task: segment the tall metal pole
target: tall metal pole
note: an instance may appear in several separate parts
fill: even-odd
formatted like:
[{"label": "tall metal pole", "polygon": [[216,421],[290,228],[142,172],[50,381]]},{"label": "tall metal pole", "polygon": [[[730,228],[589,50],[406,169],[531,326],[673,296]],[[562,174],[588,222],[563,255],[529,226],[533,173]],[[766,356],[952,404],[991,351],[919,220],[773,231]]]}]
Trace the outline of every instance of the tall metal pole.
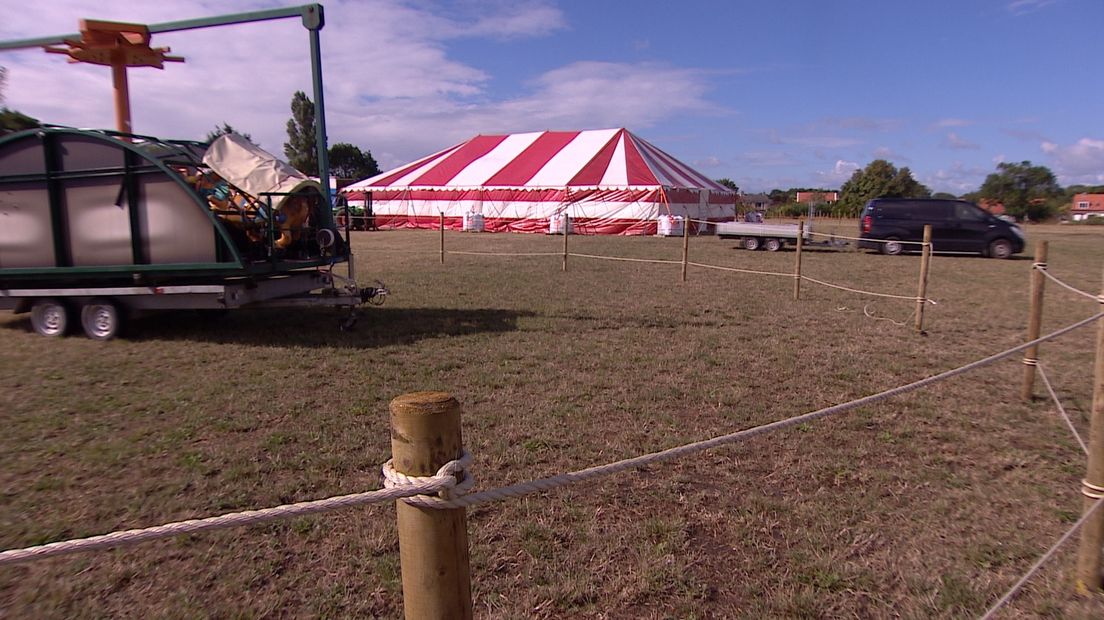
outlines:
[{"label": "tall metal pole", "polygon": [[[1089,451],[1086,475],[1082,482],[1083,510],[1088,511],[1104,498],[1104,320],[1098,320],[1093,394],[1090,418]],[[1082,527],[1077,577],[1078,590],[1100,592],[1102,588],[1102,547],[1104,543],[1104,510],[1096,510]],[[1099,298],[1104,310],[1104,286]]]},{"label": "tall metal pole", "polygon": [[315,109],[315,122],[317,159],[319,168],[319,177],[327,213],[332,208],[329,178],[329,168],[324,99],[320,44],[320,31],[324,26],[324,13],[322,5],[312,5],[316,10],[303,12],[303,24],[309,30],[311,54],[312,78]]},{"label": "tall metal pole", "polygon": [[[1048,252],[1048,241],[1037,241],[1035,249],[1034,265],[1030,281],[1030,307],[1027,340],[1032,341],[1040,337],[1044,300],[1045,276],[1042,270],[1046,268]],[[1038,360],[1039,345],[1033,345],[1024,352],[1023,362],[1024,366],[1021,397],[1025,402],[1033,399],[1033,388]]]}]

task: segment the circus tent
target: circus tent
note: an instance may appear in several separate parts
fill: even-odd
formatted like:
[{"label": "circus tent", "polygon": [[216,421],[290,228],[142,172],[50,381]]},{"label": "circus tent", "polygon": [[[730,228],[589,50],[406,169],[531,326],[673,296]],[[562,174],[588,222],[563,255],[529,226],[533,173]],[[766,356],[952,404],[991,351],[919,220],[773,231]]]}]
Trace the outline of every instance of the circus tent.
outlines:
[{"label": "circus tent", "polygon": [[736,192],[719,184],[624,128],[582,131],[550,131],[502,135],[481,135],[416,161],[346,187],[343,191],[352,205],[370,196],[378,226],[396,228],[436,228],[443,213],[446,228],[460,229],[475,213],[487,231],[548,232],[550,219],[567,213],[576,234],[656,234],[658,217],[671,215],[711,221],[730,219],[735,215]]}]

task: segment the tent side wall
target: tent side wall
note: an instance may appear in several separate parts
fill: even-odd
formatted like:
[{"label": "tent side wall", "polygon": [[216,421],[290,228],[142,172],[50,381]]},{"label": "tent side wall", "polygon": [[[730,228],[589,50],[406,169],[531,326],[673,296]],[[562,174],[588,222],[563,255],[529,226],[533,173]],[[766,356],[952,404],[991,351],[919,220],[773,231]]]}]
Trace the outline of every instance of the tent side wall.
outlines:
[{"label": "tent side wall", "polygon": [[[735,217],[735,195],[714,193],[704,190],[675,188],[603,189],[540,189],[530,190],[474,188],[462,190],[415,189],[372,191],[372,203],[377,225],[384,228],[437,228],[443,213],[447,229],[461,230],[465,214],[477,213],[483,215],[484,229],[491,232],[549,232],[549,218],[566,211],[572,219],[574,232],[581,234],[652,235],[657,233],[657,218],[661,215],[679,215],[693,219],[717,221]],[[364,193],[349,195],[350,204],[364,201]]]}]

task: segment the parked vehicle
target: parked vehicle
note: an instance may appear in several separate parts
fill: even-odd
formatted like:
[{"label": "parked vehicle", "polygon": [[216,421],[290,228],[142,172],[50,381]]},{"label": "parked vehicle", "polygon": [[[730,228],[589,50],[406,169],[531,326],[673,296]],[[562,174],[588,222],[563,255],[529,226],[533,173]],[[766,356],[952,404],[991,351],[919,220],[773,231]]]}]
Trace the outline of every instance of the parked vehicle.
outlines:
[{"label": "parked vehicle", "polygon": [[922,242],[925,223],[932,226],[932,250],[936,252],[952,252],[975,253],[994,258],[1007,258],[1024,250],[1024,235],[1019,226],[992,215],[971,202],[945,199],[891,198],[877,198],[868,202],[861,214],[859,248],[880,250],[883,254],[894,255],[920,248],[903,242]]},{"label": "parked vehicle", "polygon": [[[722,239],[738,239],[742,248],[749,250],[779,251],[787,244],[796,244],[799,230],[798,224],[783,224],[765,223],[760,212],[751,212],[745,221],[718,222],[715,226],[717,236]],[[811,206],[805,223],[802,241],[803,246],[816,246],[839,247],[846,244],[839,240],[833,239],[814,240],[812,235],[814,227],[813,211]]]},{"label": "parked vehicle", "polygon": [[[61,336],[79,321],[88,337],[99,340],[114,338],[128,312],[175,309],[230,309],[239,307],[325,305],[353,308],[370,300],[380,301],[388,291],[382,287],[360,288],[352,278],[352,254],[323,204],[321,186],[242,138],[229,134],[209,145],[111,132],[52,127],[24,131],[0,138],[0,308],[30,313],[32,329],[45,336]],[[333,273],[335,264],[350,264],[348,279]],[[353,313],[343,327],[352,326]]]}]

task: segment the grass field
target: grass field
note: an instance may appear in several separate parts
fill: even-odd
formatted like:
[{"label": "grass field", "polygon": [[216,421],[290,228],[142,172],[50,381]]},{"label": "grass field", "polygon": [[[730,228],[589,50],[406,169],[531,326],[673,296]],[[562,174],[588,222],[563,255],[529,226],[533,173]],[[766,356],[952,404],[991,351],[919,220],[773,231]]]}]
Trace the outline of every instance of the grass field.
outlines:
[{"label": "grass field", "polygon": [[[360,279],[383,279],[394,291],[386,306],[367,310],[355,332],[341,332],[333,309],[236,311],[217,319],[183,312],[138,319],[119,340],[47,339],[29,332],[25,316],[0,315],[0,547],[9,548],[377,488],[379,465],[389,457],[388,401],[410,390],[444,390],[460,399],[478,488],[485,489],[660,450],[843,402],[947,370],[1024,341],[1031,250],[1011,261],[936,255],[932,263],[925,336],[912,331],[913,302],[867,297],[804,283],[801,302],[792,301],[792,279],[691,268],[684,284],[678,266],[572,258],[565,274],[558,258],[451,255],[440,265],[435,231],[353,233]],[[905,397],[739,444],[571,488],[475,508],[469,512],[475,615],[486,618],[954,618],[979,616],[1079,517],[1085,457],[1042,389],[1034,404],[1018,400],[1022,366],[1016,357]],[[134,617],[402,617],[401,589],[393,506],[385,506],[192,536],[0,569],[0,617],[67,618]],[[853,251],[808,251],[803,260],[806,275],[852,287],[914,296],[919,256],[888,257]],[[1104,618],[1104,598],[1073,595],[1076,538],[1037,575],[1000,617]],[[1043,345],[1040,357],[1074,422],[1084,433],[1090,412],[1094,327]],[[1099,292],[1104,261],[1104,227],[1030,227],[1029,238],[1050,240],[1050,272],[1082,290]],[[791,271],[794,252],[746,252],[714,237],[691,238],[691,261],[766,271]],[[572,252],[680,260],[682,239],[570,237]],[[455,251],[558,252],[562,237],[447,233],[447,246]],[[1049,285],[1044,333],[1092,315],[1098,305]]]}]

